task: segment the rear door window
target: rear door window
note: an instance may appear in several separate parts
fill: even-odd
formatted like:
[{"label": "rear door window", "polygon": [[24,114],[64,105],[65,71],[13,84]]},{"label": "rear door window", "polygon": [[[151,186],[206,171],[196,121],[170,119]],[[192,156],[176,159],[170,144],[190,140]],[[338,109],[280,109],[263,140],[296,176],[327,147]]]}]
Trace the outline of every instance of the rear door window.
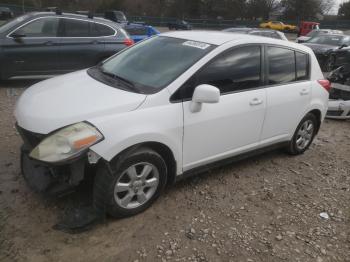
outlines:
[{"label": "rear door window", "polygon": [[279,84],[283,84],[295,81],[296,77],[295,55],[293,50],[288,49],[279,47],[267,47],[268,61],[268,82],[270,85]]},{"label": "rear door window", "polygon": [[46,17],[48,18],[41,18],[33,21],[25,25],[14,32],[13,34],[23,35],[23,37],[56,37],[57,35],[58,27],[59,23],[59,19],[51,17]]},{"label": "rear door window", "polygon": [[89,22],[81,20],[73,19],[63,19],[64,23],[64,30],[63,35],[66,37],[90,37]]}]

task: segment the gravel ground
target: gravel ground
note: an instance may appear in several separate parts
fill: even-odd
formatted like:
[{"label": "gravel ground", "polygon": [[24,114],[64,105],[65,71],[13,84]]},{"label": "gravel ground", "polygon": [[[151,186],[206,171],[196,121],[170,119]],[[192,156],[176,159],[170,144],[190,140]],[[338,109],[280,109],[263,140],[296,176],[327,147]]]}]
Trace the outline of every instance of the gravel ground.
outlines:
[{"label": "gravel ground", "polygon": [[[350,261],[350,206],[350,121],[326,121],[309,151],[300,156],[291,157],[280,151],[276,151],[246,160],[185,180],[168,189],[152,207],[145,212],[132,218],[117,220],[107,218],[104,223],[85,233],[72,235],[56,231],[51,228],[64,211],[89,198],[89,188],[80,189],[78,192],[60,199],[46,199],[31,192],[26,185],[20,173],[19,160],[19,148],[22,142],[14,127],[15,120],[12,115],[15,103],[24,86],[29,86],[32,82],[10,82],[0,84],[1,139],[0,144],[0,261],[146,261],[318,261]],[[321,212],[326,212],[330,217],[326,219],[320,217]]]}]

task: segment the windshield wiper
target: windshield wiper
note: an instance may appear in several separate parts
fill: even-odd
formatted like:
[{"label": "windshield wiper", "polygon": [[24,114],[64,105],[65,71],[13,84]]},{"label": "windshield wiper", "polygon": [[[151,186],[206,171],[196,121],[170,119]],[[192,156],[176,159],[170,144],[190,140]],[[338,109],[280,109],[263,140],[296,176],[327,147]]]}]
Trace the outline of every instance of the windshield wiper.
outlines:
[{"label": "windshield wiper", "polygon": [[100,70],[103,74],[108,76],[114,79],[117,79],[119,83],[121,82],[128,86],[129,88],[138,93],[140,93],[140,89],[139,91],[132,82],[128,80],[113,73],[106,71],[101,67],[100,66]]},{"label": "windshield wiper", "polygon": [[131,87],[135,87],[134,83],[129,80],[126,79],[115,74],[114,73],[114,77],[128,85],[133,86]]}]

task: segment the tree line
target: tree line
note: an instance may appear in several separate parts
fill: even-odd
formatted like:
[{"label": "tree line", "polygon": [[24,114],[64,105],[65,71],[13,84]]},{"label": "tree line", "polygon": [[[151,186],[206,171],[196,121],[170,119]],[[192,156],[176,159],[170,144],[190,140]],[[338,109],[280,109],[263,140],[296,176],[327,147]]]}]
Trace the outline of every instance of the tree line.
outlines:
[{"label": "tree line", "polygon": [[334,0],[73,0],[69,1],[65,0],[4,0],[5,3],[21,5],[23,4],[40,8],[51,7],[55,6],[67,11],[88,10],[96,12],[100,12],[108,9],[121,10],[132,16],[147,16],[189,18],[233,19],[268,19],[272,16],[282,16],[286,19],[293,19],[297,20],[304,19],[314,19],[323,14],[327,14],[332,8],[334,4]]}]

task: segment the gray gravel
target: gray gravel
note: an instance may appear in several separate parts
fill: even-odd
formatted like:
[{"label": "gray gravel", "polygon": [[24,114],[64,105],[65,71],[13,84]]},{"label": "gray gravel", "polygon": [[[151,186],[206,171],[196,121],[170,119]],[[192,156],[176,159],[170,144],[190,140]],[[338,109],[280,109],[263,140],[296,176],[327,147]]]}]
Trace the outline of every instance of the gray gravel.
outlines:
[{"label": "gray gravel", "polygon": [[[0,84],[1,139],[0,144],[0,261],[171,261],[318,261],[350,261],[350,204],[350,121],[326,121],[322,127],[320,133],[309,150],[303,156],[291,157],[280,151],[275,151],[215,170],[186,180],[169,189],[151,208],[138,216],[121,220],[106,219],[105,223],[90,231],[79,235],[69,235],[52,230],[51,226],[57,222],[57,217],[66,209],[89,197],[89,190],[67,196],[62,199],[47,199],[30,192],[20,174],[19,159],[19,149],[21,141],[14,127],[15,121],[12,114],[16,100],[23,90],[21,87],[29,85],[33,82],[9,82]],[[329,215],[328,220],[319,216],[323,211]],[[14,89],[4,88],[10,86]]]}]

